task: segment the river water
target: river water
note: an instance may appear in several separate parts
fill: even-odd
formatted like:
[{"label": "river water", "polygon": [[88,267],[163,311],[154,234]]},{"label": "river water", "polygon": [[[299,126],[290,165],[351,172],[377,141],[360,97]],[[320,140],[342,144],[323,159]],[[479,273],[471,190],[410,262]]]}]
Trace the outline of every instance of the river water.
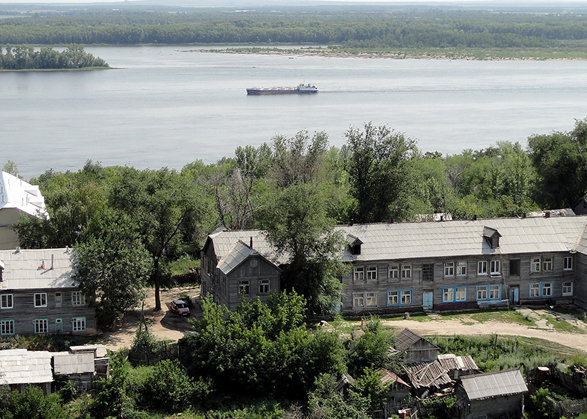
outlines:
[{"label": "river water", "polygon": [[[466,148],[481,149],[500,141],[526,142],[529,135],[572,130],[575,120],[587,117],[587,61],[479,61],[366,59],[284,55],[250,55],[189,52],[189,47],[166,46],[162,47],[87,47],[86,51],[105,59],[115,70],[60,72],[0,73],[0,164],[13,159],[25,178],[38,175],[50,168],[60,171],[80,169],[88,158],[105,165],[126,164],[139,168],[180,167],[199,158],[207,164],[232,155],[238,145],[260,145],[278,134],[290,137],[300,130],[325,131],[335,147],[344,144],[344,133],[351,127],[360,127],[367,122],[387,126],[417,140],[420,150],[455,154]],[[246,96],[245,88],[256,86],[295,85],[301,82],[315,83],[321,91],[316,95]]]}]

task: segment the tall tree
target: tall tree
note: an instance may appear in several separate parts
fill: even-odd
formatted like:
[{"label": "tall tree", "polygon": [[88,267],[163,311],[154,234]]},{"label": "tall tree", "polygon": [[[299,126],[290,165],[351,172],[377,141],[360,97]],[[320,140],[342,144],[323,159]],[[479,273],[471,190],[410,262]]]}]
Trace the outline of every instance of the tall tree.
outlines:
[{"label": "tall tree", "polygon": [[160,287],[167,275],[166,270],[167,262],[173,257],[178,255],[181,242],[194,240],[194,235],[198,234],[202,215],[201,206],[199,202],[196,184],[189,177],[181,175],[175,171],[164,168],[157,171],[148,170],[140,171],[129,168],[120,168],[117,180],[112,186],[110,196],[110,205],[129,214],[141,234],[142,240],[152,259],[152,267],[151,280],[155,288],[155,310],[161,310]]},{"label": "tall tree", "polygon": [[111,324],[125,314],[127,310],[137,307],[144,296],[143,288],[147,284],[151,270],[151,259],[141,240],[140,236],[129,216],[123,213],[110,211],[94,218],[83,231],[78,244],[75,248],[76,254],[74,265],[74,277],[87,297],[94,299],[99,318],[102,324]]},{"label": "tall tree", "polygon": [[546,135],[534,135],[528,139],[529,154],[538,176],[535,193],[535,200],[543,208],[555,209],[572,206],[577,199],[584,195],[587,191],[587,118],[576,121],[574,130],[570,132],[556,132]]},{"label": "tall tree", "polygon": [[402,134],[394,132],[385,126],[375,127],[370,123],[366,123],[362,131],[356,128],[350,128],[345,135],[347,140],[343,151],[346,155],[346,169],[349,174],[349,181],[351,185],[351,193],[357,201],[356,222],[377,222],[386,221],[392,218],[401,219],[408,219],[408,209],[409,197],[414,181],[414,174],[412,160],[419,155],[415,141],[407,138]]}]

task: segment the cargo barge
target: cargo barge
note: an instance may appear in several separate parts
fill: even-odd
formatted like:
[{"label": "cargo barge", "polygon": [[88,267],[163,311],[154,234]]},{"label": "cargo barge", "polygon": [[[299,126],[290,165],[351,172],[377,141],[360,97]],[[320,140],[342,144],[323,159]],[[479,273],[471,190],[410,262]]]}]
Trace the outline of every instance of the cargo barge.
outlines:
[{"label": "cargo barge", "polygon": [[300,84],[295,87],[262,87],[246,88],[247,95],[262,95],[285,94],[308,94],[317,93],[318,91],[317,87],[313,85],[309,84]]}]

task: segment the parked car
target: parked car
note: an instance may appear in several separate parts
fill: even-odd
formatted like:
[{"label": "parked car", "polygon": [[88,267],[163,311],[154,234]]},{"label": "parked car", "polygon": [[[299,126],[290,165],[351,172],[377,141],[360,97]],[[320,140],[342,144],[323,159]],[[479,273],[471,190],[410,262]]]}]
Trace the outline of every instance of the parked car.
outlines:
[{"label": "parked car", "polygon": [[174,313],[181,316],[189,316],[190,314],[190,310],[187,304],[182,300],[175,300],[170,303],[170,310]]}]

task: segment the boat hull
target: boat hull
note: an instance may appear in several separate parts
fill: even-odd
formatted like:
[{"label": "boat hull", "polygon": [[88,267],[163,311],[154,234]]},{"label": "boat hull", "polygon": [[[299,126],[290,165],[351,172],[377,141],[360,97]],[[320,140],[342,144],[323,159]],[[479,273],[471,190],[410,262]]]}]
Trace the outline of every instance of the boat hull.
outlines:
[{"label": "boat hull", "polygon": [[292,94],[313,94],[318,92],[318,89],[312,85],[308,85],[301,84],[296,87],[282,87],[252,88],[247,88],[246,90],[248,95],[269,95]]}]

